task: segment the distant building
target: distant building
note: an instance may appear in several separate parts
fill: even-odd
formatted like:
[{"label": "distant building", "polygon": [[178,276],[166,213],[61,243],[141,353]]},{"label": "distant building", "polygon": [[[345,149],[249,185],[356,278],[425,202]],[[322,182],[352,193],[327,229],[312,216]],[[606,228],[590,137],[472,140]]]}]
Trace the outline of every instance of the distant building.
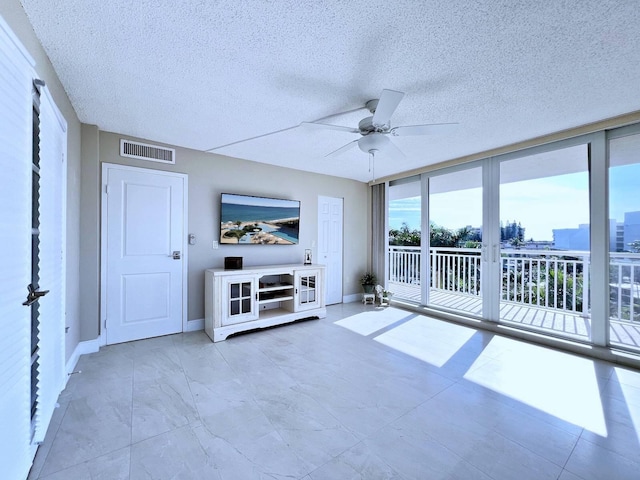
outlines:
[{"label": "distant building", "polygon": [[623,251],[630,251],[629,244],[634,241],[640,240],[640,211],[633,212],[626,212],[624,218],[623,231]]},{"label": "distant building", "polygon": [[617,252],[622,252],[625,250],[624,239],[624,223],[616,223],[616,239],[614,248],[612,248],[612,251]]},{"label": "distant building", "polygon": [[589,224],[580,224],[578,228],[553,229],[554,248],[561,250],[571,250],[588,251],[590,248],[590,231]]},{"label": "distant building", "polygon": [[617,223],[615,219],[609,219],[609,251],[613,252],[617,251],[618,243],[617,237],[618,231]]},{"label": "distant building", "polygon": [[[577,250],[581,251],[590,249],[590,224],[581,224],[576,228],[554,229],[553,234],[554,240],[553,245],[555,249],[564,250]],[[624,249],[624,235],[626,231],[626,224],[618,224],[614,218],[609,221],[609,241],[610,251],[617,252],[628,250],[628,247]],[[638,226],[640,229],[640,221]]]},{"label": "distant building", "polygon": [[471,225],[467,225],[469,226],[465,227],[469,229],[470,237],[473,238],[477,238],[481,240],[482,238],[482,227],[472,227]]}]

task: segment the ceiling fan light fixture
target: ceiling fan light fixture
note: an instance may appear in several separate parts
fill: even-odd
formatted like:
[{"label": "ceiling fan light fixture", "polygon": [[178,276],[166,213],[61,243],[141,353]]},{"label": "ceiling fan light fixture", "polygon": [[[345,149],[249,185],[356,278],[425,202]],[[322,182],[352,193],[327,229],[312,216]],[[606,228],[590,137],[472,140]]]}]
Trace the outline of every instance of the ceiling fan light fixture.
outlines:
[{"label": "ceiling fan light fixture", "polygon": [[373,150],[380,151],[384,151],[385,147],[391,142],[384,134],[374,132],[362,137],[358,141],[358,145],[361,151],[365,153],[369,153]]}]

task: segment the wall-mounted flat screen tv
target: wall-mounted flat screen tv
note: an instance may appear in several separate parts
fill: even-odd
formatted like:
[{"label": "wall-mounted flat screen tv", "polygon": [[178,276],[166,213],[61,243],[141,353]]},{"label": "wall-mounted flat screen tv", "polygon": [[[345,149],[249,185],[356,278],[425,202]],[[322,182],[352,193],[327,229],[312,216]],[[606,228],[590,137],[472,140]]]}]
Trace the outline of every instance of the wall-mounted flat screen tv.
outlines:
[{"label": "wall-mounted flat screen tv", "polygon": [[220,234],[220,244],[284,245],[299,244],[300,201],[222,193],[220,205],[220,217],[221,221]]}]

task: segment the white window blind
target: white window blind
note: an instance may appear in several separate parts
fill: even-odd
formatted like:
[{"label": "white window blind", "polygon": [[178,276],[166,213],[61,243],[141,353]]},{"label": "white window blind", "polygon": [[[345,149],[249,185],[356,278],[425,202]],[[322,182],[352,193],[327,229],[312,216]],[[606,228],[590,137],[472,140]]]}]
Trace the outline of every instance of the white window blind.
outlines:
[{"label": "white window blind", "polygon": [[39,354],[38,397],[34,442],[43,441],[59,395],[65,385],[64,333],[65,323],[65,257],[64,253],[65,237],[65,220],[66,122],[58,110],[46,87],[43,87],[40,101],[40,266],[39,271],[41,288],[50,292],[39,300]]},{"label": "white window blind", "polygon": [[30,396],[30,310],[21,304],[26,298],[26,286],[30,283],[31,229],[31,132],[33,62],[0,16],[0,251],[4,255],[0,264],[0,426],[0,462],[3,478],[14,480],[26,478],[36,449],[31,441]]}]

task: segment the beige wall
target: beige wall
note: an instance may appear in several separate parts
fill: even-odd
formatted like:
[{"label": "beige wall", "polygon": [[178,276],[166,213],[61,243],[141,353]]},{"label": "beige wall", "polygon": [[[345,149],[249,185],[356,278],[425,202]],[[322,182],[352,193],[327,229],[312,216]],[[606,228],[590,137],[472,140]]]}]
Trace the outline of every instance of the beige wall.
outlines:
[{"label": "beige wall", "polygon": [[[37,76],[44,80],[68,125],[67,168],[67,245],[66,326],[66,360],[81,341],[96,339],[99,334],[100,249],[100,163],[105,162],[176,171],[189,174],[189,232],[197,235],[197,244],[188,249],[188,316],[190,320],[204,318],[203,272],[206,268],[222,266],[223,256],[243,256],[246,265],[301,262],[305,248],[310,248],[317,239],[317,197],[321,195],[344,198],[344,254],[343,295],[359,293],[358,277],[366,269],[369,256],[370,223],[368,211],[369,189],[365,183],[240,160],[181,148],[177,148],[177,164],[172,166],[123,158],[118,155],[120,135],[102,132],[95,126],[81,124],[47,56],[34,33],[19,0],[1,0],[0,14],[35,60]],[[300,245],[294,246],[222,246],[216,251],[210,246],[219,234],[219,195],[222,191],[296,199],[301,201],[301,224]],[[147,139],[146,143],[158,143]]]},{"label": "beige wall", "polygon": [[[82,130],[91,138],[83,139],[84,144],[99,145],[99,161],[104,162],[186,173],[188,178],[188,232],[196,235],[198,244],[188,247],[188,320],[204,318],[204,269],[223,266],[224,256],[243,256],[245,265],[256,265],[303,262],[304,249],[317,245],[317,201],[319,195],[344,198],[344,268],[343,295],[355,294],[360,291],[359,276],[367,267],[370,228],[368,203],[369,187],[361,182],[289,169],[181,148],[177,148],[175,165],[170,165],[119,157],[119,139],[129,137],[101,131],[97,140],[93,129],[86,128]],[[221,245],[216,251],[212,247],[212,242],[219,239],[219,197],[222,192],[256,195],[301,200],[300,242],[297,246]],[[85,199],[83,194],[83,234],[93,235],[99,223],[95,210],[100,190],[95,174],[99,168],[96,163],[90,167],[92,186],[83,185],[90,196]],[[98,257],[99,245],[95,241],[88,250],[83,250],[83,265],[92,271],[83,285],[94,290],[96,279],[93,264],[87,263]],[[91,329],[97,328],[97,306],[93,316]],[[134,139],[145,143],[160,144],[152,140]],[[93,291],[84,293],[92,298],[97,292]],[[314,260],[318,256],[314,247]],[[89,313],[83,311],[83,318]]]},{"label": "beige wall", "polygon": [[81,182],[80,229],[82,233],[80,240],[80,260],[81,268],[79,273],[82,292],[79,308],[82,321],[80,335],[82,340],[88,340],[95,339],[98,335],[97,314],[95,310],[99,308],[100,262],[100,257],[96,250],[96,245],[99,245],[100,235],[100,200],[96,190],[100,188],[99,147],[99,132],[97,126],[82,124],[82,156],[83,160]]},{"label": "beige wall", "polygon": [[79,311],[79,301],[80,297],[79,286],[79,214],[81,171],[81,144],[80,123],[74,110],[48,58],[34,32],[23,9],[18,0],[1,0],[0,5],[0,14],[33,58],[37,76],[45,82],[57,106],[66,120],[68,125],[67,162],[67,183],[66,268],[67,272],[66,295],[66,325],[68,329],[66,336],[66,359],[68,360],[81,338],[81,329]]}]

